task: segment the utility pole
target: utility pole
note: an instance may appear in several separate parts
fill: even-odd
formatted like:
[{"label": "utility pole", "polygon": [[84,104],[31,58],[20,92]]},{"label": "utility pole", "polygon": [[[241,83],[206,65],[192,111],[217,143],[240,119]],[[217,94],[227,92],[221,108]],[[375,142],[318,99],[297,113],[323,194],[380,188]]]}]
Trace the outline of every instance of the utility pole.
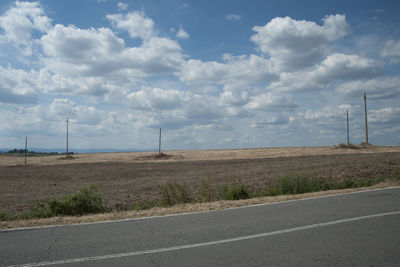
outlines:
[{"label": "utility pole", "polygon": [[69,121],[70,123],[68,116],[66,122],[67,123],[66,132],[66,158],[70,157],[69,156],[68,147],[68,129]]},{"label": "utility pole", "polygon": [[348,147],[350,143],[349,140],[349,114],[347,109],[347,143]]},{"label": "utility pole", "polygon": [[26,165],[27,161],[27,137],[26,135],[25,142],[25,152],[24,150],[25,154],[24,152],[25,165]]},{"label": "utility pole", "polygon": [[159,155],[161,155],[161,129],[160,127],[159,136]]},{"label": "utility pole", "polygon": [[368,133],[367,118],[367,106],[366,102],[367,98],[366,96],[366,92],[364,92],[364,107],[365,123],[365,143],[368,144],[369,144],[368,139]]}]

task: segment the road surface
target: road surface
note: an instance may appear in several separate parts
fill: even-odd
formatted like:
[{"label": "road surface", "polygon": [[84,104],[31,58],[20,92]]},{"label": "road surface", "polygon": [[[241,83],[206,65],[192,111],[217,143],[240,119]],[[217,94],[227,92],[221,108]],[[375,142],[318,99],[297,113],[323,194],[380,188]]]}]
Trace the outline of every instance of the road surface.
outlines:
[{"label": "road surface", "polygon": [[218,211],[90,224],[0,231],[0,266],[22,265],[33,266],[59,265],[66,266],[267,266],[283,265],[288,266],[400,266],[400,187],[299,200]]}]

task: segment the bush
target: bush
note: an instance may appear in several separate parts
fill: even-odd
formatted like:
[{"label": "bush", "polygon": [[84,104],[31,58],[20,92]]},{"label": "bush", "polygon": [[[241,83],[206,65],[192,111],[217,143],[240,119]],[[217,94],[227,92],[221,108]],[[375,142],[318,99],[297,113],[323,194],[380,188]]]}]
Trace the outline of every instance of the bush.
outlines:
[{"label": "bush", "polygon": [[223,185],[219,187],[219,199],[228,200],[232,200],[247,199],[251,196],[249,192],[248,187],[241,183],[239,184],[234,184],[230,186],[226,184]]},{"label": "bush", "polygon": [[160,205],[164,206],[172,206],[178,204],[188,203],[192,202],[193,199],[191,195],[191,191],[190,190],[186,184],[181,184],[177,182],[168,182],[167,184],[163,186],[159,186]]},{"label": "bush", "polygon": [[358,149],[360,148],[356,145],[351,143],[347,144],[341,143],[337,146],[337,148],[348,149]]},{"label": "bush", "polygon": [[214,187],[213,189],[212,183],[210,178],[208,181],[202,181],[198,194],[197,200],[200,202],[210,202],[215,200],[216,198],[216,191]]},{"label": "bush", "polygon": [[320,190],[323,187],[324,181],[320,180],[314,175],[303,174],[297,173],[293,173],[282,177],[277,180],[276,185],[276,190],[278,194],[299,194],[316,191]]},{"label": "bush", "polygon": [[11,217],[8,213],[1,211],[0,212],[0,221],[12,220],[10,219],[12,219],[12,215]]},{"label": "bush", "polygon": [[79,215],[83,215],[91,213],[100,213],[105,211],[102,200],[101,195],[97,191],[96,187],[92,186],[85,188],[81,191],[79,191],[70,195],[64,196],[59,199],[51,198],[47,198],[43,200],[36,201],[32,210],[32,217],[41,218],[48,217],[69,215],[74,216]]}]

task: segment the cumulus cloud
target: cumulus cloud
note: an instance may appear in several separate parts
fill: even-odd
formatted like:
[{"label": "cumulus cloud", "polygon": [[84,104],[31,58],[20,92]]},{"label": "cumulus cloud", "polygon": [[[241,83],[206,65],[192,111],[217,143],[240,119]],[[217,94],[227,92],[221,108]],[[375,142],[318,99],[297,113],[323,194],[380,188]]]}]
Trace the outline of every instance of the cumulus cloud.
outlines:
[{"label": "cumulus cloud", "polygon": [[276,65],[282,70],[294,70],[315,65],[320,60],[327,54],[327,47],[330,43],[347,35],[352,31],[349,26],[344,15],[331,15],[325,17],[321,26],[311,21],[299,20],[295,20],[289,17],[282,18],[278,17],[273,19],[264,26],[256,26],[252,28],[256,33],[250,38],[258,47],[263,53],[268,54]]},{"label": "cumulus cloud", "polygon": [[400,64],[400,41],[390,40],[388,41],[387,41],[381,54],[384,58],[385,57],[389,58],[390,62],[394,64]]},{"label": "cumulus cloud", "polygon": [[252,110],[259,110],[263,111],[268,110],[275,110],[292,109],[298,106],[294,103],[291,95],[279,95],[275,93],[275,94],[271,92],[267,92],[256,96],[251,97],[250,101],[246,106],[247,109]]},{"label": "cumulus cloud", "polygon": [[80,29],[74,26],[64,26],[58,24],[45,35],[41,39],[44,53],[48,56],[42,59],[48,70],[56,75],[85,78],[96,77],[100,80],[118,82],[125,79],[140,79],[149,75],[164,73],[171,73],[178,70],[183,61],[182,49],[177,42],[167,38],[153,37],[147,40],[139,47],[126,47],[124,41],[116,36],[110,29],[105,28],[93,29]]},{"label": "cumulus cloud", "polygon": [[4,13],[0,18],[0,27],[4,30],[4,34],[0,36],[0,41],[10,42],[18,47],[23,48],[25,55],[31,55],[32,37],[32,31],[37,30],[44,33],[50,30],[51,26],[51,19],[44,15],[44,11],[40,6],[38,2],[24,2],[16,1],[13,6]]},{"label": "cumulus cloud", "polygon": [[119,10],[123,11],[127,9],[128,8],[128,4],[122,2],[118,2],[118,4],[117,5]]},{"label": "cumulus cloud", "polygon": [[251,84],[263,82],[266,82],[277,79],[275,72],[269,61],[261,57],[255,55],[234,57],[230,55],[225,55],[223,58],[225,62],[221,63],[215,61],[203,62],[199,60],[189,60],[183,65],[179,74],[178,74],[181,80],[188,83],[214,83],[221,84],[238,82],[242,84]]},{"label": "cumulus cloud", "polygon": [[317,90],[329,87],[333,82],[342,81],[348,81],[374,78],[382,74],[382,69],[376,61],[357,55],[348,55],[339,53],[335,53],[328,56],[318,65],[312,68],[303,71],[282,73],[279,81],[275,82],[270,85],[271,89],[287,91],[296,90]]},{"label": "cumulus cloud", "polygon": [[146,87],[138,91],[133,92],[126,96],[130,107],[134,109],[145,110],[171,110],[176,109],[182,106],[184,97],[184,93],[180,91],[176,90],[165,90],[158,88],[150,88]]},{"label": "cumulus cloud", "polygon": [[152,37],[156,35],[154,28],[154,21],[151,19],[146,17],[143,12],[138,11],[134,11],[124,15],[120,14],[110,14],[105,17],[111,22],[114,27],[119,29],[126,30],[132,38],[140,38],[144,40],[147,40]]},{"label": "cumulus cloud", "polygon": [[326,106],[321,109],[307,109],[305,113],[300,113],[299,116],[307,120],[315,120],[313,121],[319,120],[323,120],[331,118],[343,118],[345,114],[345,110],[351,108],[351,106],[347,105],[332,106],[330,105]]},{"label": "cumulus cloud", "polygon": [[180,27],[176,34],[176,37],[180,39],[187,39],[189,38],[189,34],[181,27]]},{"label": "cumulus cloud", "polygon": [[63,98],[55,98],[49,106],[46,115],[46,109],[42,110],[41,116],[45,116],[45,119],[50,120],[60,120],[66,117],[68,117],[72,119],[74,123],[90,125],[98,125],[101,121],[101,113],[93,106],[77,105],[76,102],[69,99]]},{"label": "cumulus cloud", "polygon": [[4,103],[25,104],[35,104],[38,100],[38,96],[36,90],[36,75],[35,71],[27,72],[23,70],[17,70],[9,68],[6,69],[0,66],[0,102]]},{"label": "cumulus cloud", "polygon": [[391,98],[396,97],[400,94],[400,76],[393,76],[391,77],[385,77],[367,80],[368,81],[355,81],[339,85],[336,89],[336,91],[345,96],[351,98],[358,98],[362,96],[365,91],[369,98],[378,99],[387,99]]},{"label": "cumulus cloud", "polygon": [[390,108],[374,109],[370,109],[368,113],[368,119],[370,123],[381,124],[395,124],[399,125],[400,123],[400,108],[396,107],[388,107]]}]

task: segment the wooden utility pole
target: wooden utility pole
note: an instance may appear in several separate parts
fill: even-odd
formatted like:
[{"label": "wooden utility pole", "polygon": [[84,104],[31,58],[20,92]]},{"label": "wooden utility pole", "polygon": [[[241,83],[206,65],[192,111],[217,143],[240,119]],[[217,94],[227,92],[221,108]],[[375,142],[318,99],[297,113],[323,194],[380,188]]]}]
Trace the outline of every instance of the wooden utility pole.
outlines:
[{"label": "wooden utility pole", "polygon": [[349,114],[347,109],[347,143],[348,147],[350,143],[349,140]]},{"label": "wooden utility pole", "polygon": [[161,129],[160,127],[159,136],[159,155],[161,155]]},{"label": "wooden utility pole", "polygon": [[25,165],[26,165],[27,161],[27,137],[26,135],[25,142],[25,152],[24,150],[25,154],[24,152]]},{"label": "wooden utility pole", "polygon": [[370,143],[368,141],[368,130],[367,115],[367,106],[366,102],[367,98],[366,96],[366,92],[364,92],[364,107],[365,123],[365,142],[366,144]]},{"label": "wooden utility pole", "polygon": [[66,133],[66,158],[70,157],[69,156],[68,147],[68,131],[69,119],[67,116],[66,124],[67,122]]}]

